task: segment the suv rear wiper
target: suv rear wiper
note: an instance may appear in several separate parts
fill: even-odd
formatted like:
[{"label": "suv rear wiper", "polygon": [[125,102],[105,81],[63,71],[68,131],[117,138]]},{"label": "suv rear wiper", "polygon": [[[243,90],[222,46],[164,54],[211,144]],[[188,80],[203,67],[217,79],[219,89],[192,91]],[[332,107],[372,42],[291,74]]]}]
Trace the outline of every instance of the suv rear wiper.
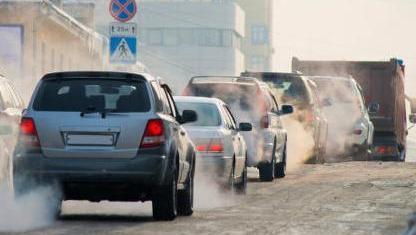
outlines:
[{"label": "suv rear wiper", "polygon": [[81,112],[80,115],[82,117],[84,117],[86,113],[87,114],[96,113],[100,113],[102,118],[104,119],[108,113],[118,112],[117,111],[117,109],[105,109],[101,111],[96,110],[96,108],[94,107],[88,107],[86,110]]},{"label": "suv rear wiper", "polygon": [[105,109],[105,110],[101,112],[102,118],[105,118],[108,113],[113,113],[119,111],[116,109]]}]

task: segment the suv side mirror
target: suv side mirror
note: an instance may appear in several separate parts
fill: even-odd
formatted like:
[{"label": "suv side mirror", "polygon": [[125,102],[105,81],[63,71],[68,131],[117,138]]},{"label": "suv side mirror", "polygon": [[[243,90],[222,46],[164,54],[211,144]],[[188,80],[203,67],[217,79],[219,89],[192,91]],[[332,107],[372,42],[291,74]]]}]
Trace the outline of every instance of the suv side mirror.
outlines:
[{"label": "suv side mirror", "polygon": [[415,124],[416,124],[416,113],[412,113],[409,115],[409,119],[410,123]]},{"label": "suv side mirror", "polygon": [[13,134],[13,128],[11,126],[7,125],[0,125],[0,136],[5,136]]},{"label": "suv side mirror", "polygon": [[250,123],[240,123],[239,126],[239,131],[248,132],[248,131],[252,131],[252,124]]},{"label": "suv side mirror", "polygon": [[197,121],[197,113],[195,111],[191,110],[184,110],[181,116],[181,122],[182,124],[186,123],[193,122]]},{"label": "suv side mirror", "polygon": [[378,113],[380,109],[380,107],[379,103],[375,102],[371,102],[369,105],[368,109],[368,113],[374,115]]},{"label": "suv side mirror", "polygon": [[280,112],[280,115],[290,114],[294,112],[294,110],[293,106],[289,105],[282,105]]}]

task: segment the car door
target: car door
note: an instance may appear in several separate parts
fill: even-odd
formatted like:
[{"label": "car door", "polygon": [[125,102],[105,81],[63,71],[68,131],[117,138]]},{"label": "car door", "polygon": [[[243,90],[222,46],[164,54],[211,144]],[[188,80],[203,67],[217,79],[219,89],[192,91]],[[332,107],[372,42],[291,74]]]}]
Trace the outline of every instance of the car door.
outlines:
[{"label": "car door", "polygon": [[276,154],[276,161],[279,162],[283,161],[283,154],[284,148],[286,144],[287,134],[286,130],[283,127],[280,116],[278,114],[279,110],[278,105],[275,98],[273,94],[269,93],[270,100],[271,104],[271,108],[269,112],[271,123],[270,121],[271,127],[273,132],[276,133],[276,150],[275,148]]},{"label": "car door", "polygon": [[189,140],[186,131],[178,121],[179,115],[175,104],[172,96],[170,88],[166,85],[162,85],[163,93],[165,96],[165,102],[167,102],[169,120],[171,125],[172,138],[175,138],[178,150],[179,160],[178,178],[179,183],[183,183],[186,179],[188,175],[190,169],[190,165],[187,158],[188,152]]},{"label": "car door", "polygon": [[227,116],[228,122],[230,123],[231,127],[231,135],[233,143],[235,155],[235,161],[236,159],[235,166],[235,170],[236,174],[241,172],[244,168],[245,164],[245,146],[243,143],[243,137],[239,131],[238,130],[236,120],[233,115],[230,108],[226,105],[223,106],[225,112]]}]

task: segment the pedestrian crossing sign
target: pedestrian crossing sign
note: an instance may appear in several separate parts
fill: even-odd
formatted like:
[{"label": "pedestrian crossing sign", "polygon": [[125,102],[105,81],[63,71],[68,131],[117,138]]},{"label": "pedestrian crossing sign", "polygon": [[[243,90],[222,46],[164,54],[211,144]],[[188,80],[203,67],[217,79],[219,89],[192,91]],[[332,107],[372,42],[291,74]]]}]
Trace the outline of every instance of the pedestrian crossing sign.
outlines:
[{"label": "pedestrian crossing sign", "polygon": [[136,37],[111,37],[110,40],[110,62],[113,63],[136,64],[137,60],[137,41]]}]

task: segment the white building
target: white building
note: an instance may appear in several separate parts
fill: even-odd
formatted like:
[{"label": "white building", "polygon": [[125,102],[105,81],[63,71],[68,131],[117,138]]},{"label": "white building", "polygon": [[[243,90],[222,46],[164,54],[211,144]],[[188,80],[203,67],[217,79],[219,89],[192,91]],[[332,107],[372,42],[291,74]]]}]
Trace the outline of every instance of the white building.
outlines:
[{"label": "white building", "polygon": [[[245,33],[245,13],[234,1],[202,1],[182,1],[142,0],[135,2],[139,3],[137,16],[130,22],[137,22],[139,26],[138,45],[138,59],[148,67],[153,73],[166,79],[176,91],[180,91],[192,76],[201,75],[236,75],[245,70],[245,63],[244,56],[241,50],[242,39]],[[109,22],[115,21],[108,12],[108,4],[103,4],[96,2],[96,28],[101,32],[106,34]]]}]

